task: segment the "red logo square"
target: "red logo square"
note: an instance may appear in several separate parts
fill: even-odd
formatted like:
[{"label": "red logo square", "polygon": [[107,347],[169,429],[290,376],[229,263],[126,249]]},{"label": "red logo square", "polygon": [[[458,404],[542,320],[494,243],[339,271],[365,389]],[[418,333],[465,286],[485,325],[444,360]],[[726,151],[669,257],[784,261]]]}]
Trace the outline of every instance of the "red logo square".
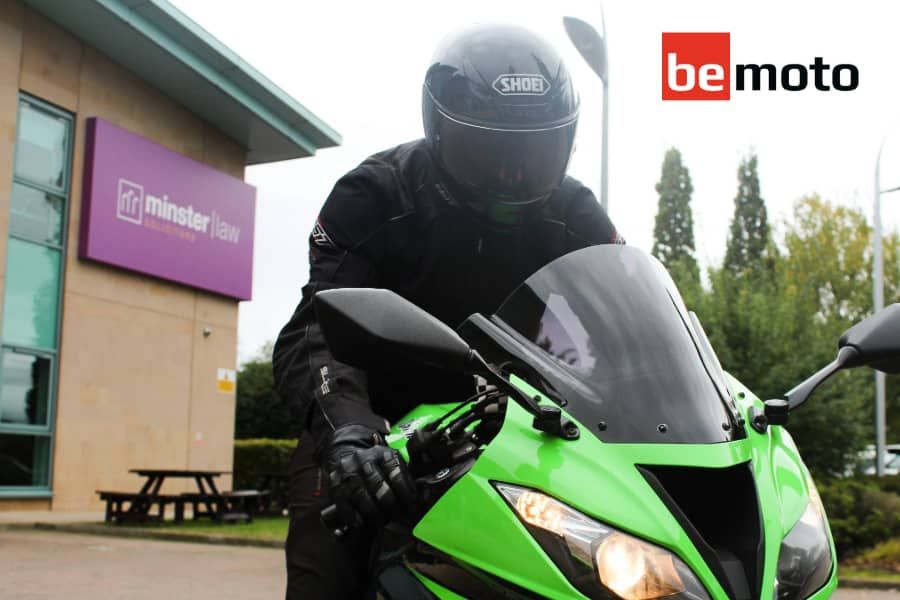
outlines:
[{"label": "red logo square", "polygon": [[730,33],[662,33],[662,100],[730,100]]}]

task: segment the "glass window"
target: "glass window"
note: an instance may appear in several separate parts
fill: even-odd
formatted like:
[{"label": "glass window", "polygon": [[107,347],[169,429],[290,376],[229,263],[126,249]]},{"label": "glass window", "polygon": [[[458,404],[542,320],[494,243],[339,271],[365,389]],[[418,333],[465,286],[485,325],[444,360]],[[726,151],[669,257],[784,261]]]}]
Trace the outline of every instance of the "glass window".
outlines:
[{"label": "glass window", "polygon": [[63,199],[59,197],[15,182],[12,191],[9,230],[11,234],[41,242],[57,245],[61,245],[62,241]]},{"label": "glass window", "polygon": [[73,121],[71,115],[22,93],[19,101],[12,189],[10,204],[0,343],[0,498],[8,492],[19,494],[22,490],[9,488],[49,488],[50,454],[53,431],[52,415],[55,397],[59,316],[67,205],[69,190]]},{"label": "glass window", "polygon": [[10,238],[8,242],[8,259],[2,335],[5,344],[15,344],[39,348],[56,349],[57,311],[59,298],[60,264],[60,250],[21,240]]},{"label": "glass window", "polygon": [[18,435],[0,434],[0,486],[36,486],[47,487],[49,480],[48,476],[49,454],[49,436]]},{"label": "glass window", "polygon": [[8,423],[45,426],[48,424],[48,404],[50,384],[51,359],[11,349],[4,349],[0,365],[0,423]]},{"label": "glass window", "polygon": [[50,113],[24,100],[20,104],[18,120],[16,150],[15,173],[16,177],[63,191],[66,185],[65,175],[69,144],[69,119]]}]

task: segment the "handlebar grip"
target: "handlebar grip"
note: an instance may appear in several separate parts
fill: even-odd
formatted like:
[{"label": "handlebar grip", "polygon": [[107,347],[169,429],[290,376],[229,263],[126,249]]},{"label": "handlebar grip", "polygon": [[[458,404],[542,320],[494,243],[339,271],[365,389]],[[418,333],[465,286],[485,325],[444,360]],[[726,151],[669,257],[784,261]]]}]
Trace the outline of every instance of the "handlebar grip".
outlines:
[{"label": "handlebar grip", "polygon": [[342,536],[347,530],[347,526],[340,519],[337,507],[333,504],[329,505],[320,512],[320,516],[321,520],[327,529],[333,532],[336,537]]}]

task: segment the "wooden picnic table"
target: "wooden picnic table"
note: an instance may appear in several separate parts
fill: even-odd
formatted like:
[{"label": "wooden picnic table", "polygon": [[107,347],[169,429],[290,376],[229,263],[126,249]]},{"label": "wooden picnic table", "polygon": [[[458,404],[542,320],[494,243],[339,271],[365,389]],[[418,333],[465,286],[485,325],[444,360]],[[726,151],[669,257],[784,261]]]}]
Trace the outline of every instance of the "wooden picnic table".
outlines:
[{"label": "wooden picnic table", "polygon": [[[103,501],[107,501],[106,520],[119,522],[130,521],[164,520],[166,506],[171,503],[174,507],[174,518],[177,523],[183,520],[185,503],[193,506],[193,518],[208,517],[214,520],[251,520],[255,508],[268,498],[268,491],[244,490],[220,492],[215,482],[215,478],[232,472],[221,470],[166,469],[149,469],[141,468],[128,471],[147,478],[138,493],[129,492],[97,491]],[[185,478],[195,480],[197,491],[175,495],[159,493],[166,478]],[[155,515],[151,513],[153,506],[159,507]],[[128,503],[127,510],[124,503]]]},{"label": "wooden picnic table", "polygon": [[[193,510],[193,519],[206,516],[218,520],[228,512],[228,503],[218,489],[215,483],[215,478],[225,474],[230,474],[232,471],[212,470],[169,469],[132,469],[128,472],[147,478],[139,493],[154,496],[159,496],[159,491],[166,478],[179,478],[194,479],[198,490],[194,493],[184,493],[180,495],[181,502],[175,504],[175,520],[180,522],[183,518],[183,509],[184,503],[191,503]],[[206,510],[201,510],[201,504]]]},{"label": "wooden picnic table", "polygon": [[209,494],[220,495],[213,479],[225,474],[231,474],[231,471],[193,470],[171,469],[131,469],[129,472],[148,478],[139,492],[143,494],[158,494],[163,483],[167,477],[178,478],[194,478],[200,494]]}]

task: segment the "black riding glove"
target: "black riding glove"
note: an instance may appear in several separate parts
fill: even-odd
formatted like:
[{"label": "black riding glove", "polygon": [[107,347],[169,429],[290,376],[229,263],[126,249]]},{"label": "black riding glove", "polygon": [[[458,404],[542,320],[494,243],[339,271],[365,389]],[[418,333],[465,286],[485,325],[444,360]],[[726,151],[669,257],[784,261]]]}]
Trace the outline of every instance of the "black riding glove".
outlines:
[{"label": "black riding glove", "polygon": [[364,524],[380,526],[401,510],[416,502],[416,488],[405,463],[398,453],[386,445],[382,437],[370,428],[360,425],[344,425],[333,432],[324,452],[324,465],[330,480],[330,497],[337,509],[340,520],[345,524],[354,526]]}]

